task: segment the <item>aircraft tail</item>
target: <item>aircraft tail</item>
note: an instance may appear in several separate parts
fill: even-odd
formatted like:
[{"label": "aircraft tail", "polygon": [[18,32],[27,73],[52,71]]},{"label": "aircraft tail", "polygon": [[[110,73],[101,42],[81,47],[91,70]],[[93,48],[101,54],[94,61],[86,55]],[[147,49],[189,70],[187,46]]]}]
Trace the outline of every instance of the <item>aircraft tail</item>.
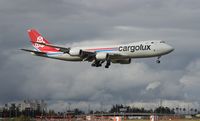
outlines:
[{"label": "aircraft tail", "polygon": [[42,52],[48,53],[51,52],[60,52],[58,49],[51,47],[36,43],[36,42],[50,44],[48,40],[47,41],[44,37],[43,38],[41,34],[34,29],[30,29],[29,31],[28,29],[28,34],[30,38],[30,40],[32,44],[32,45],[37,51]]}]

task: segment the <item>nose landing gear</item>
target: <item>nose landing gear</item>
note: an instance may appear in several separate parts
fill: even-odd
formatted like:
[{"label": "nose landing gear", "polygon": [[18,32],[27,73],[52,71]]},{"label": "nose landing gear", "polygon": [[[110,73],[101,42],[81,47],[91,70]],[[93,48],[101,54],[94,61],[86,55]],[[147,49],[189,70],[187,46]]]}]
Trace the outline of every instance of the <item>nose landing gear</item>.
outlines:
[{"label": "nose landing gear", "polygon": [[159,56],[156,61],[156,63],[160,64],[158,63],[162,62],[159,60],[161,56]]},{"label": "nose landing gear", "polygon": [[159,65],[160,61],[161,60],[156,60],[156,64],[157,62]]}]

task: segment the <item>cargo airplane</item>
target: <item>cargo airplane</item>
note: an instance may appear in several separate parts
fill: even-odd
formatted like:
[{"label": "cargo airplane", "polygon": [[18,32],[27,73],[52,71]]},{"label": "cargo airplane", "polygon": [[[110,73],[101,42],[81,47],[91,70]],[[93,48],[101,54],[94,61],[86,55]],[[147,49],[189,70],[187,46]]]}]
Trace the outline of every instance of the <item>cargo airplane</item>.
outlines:
[{"label": "cargo airplane", "polygon": [[135,42],[127,44],[115,45],[96,47],[70,47],[60,46],[52,44],[39,33],[34,29],[30,29],[29,31],[28,29],[28,34],[33,47],[34,47],[34,50],[26,49],[21,49],[21,50],[29,52],[33,54],[33,55],[50,58],[67,61],[85,61],[92,62],[91,66],[96,67],[101,67],[104,62],[106,63],[104,68],[110,68],[108,67],[112,64],[110,63],[125,64],[130,64],[132,58],[140,58],[157,57],[156,63],[160,63],[160,57],[169,53],[173,51],[174,49],[173,47],[160,40],[155,40],[143,41]]}]

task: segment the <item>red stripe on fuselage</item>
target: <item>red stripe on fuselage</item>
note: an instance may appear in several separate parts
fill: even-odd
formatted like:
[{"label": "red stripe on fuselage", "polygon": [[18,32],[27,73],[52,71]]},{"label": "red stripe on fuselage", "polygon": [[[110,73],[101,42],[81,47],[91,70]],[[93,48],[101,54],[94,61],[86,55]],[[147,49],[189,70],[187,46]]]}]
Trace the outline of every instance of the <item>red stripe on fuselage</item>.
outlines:
[{"label": "red stripe on fuselage", "polygon": [[90,51],[101,50],[113,50],[117,48],[94,48],[90,49],[85,49]]}]

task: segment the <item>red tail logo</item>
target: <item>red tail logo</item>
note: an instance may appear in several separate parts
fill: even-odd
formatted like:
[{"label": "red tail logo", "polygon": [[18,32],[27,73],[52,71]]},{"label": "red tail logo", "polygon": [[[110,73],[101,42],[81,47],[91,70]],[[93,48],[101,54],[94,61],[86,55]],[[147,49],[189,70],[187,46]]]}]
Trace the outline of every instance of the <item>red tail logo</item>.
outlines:
[{"label": "red tail logo", "polygon": [[38,50],[39,51],[44,52],[48,52],[46,53],[51,52],[60,52],[55,48],[43,45],[37,43],[35,42],[44,43],[51,44],[47,41],[49,40],[47,40],[43,37],[42,37],[40,33],[39,33],[35,30],[34,29],[30,29],[29,31],[28,29],[28,33],[32,44],[34,48]]},{"label": "red tail logo", "polygon": [[[37,41],[35,42],[43,43],[45,43],[45,41],[44,41],[42,36],[38,36],[37,39]],[[32,45],[37,48],[41,47],[42,48],[45,46],[37,43],[34,43],[36,44]]]}]

